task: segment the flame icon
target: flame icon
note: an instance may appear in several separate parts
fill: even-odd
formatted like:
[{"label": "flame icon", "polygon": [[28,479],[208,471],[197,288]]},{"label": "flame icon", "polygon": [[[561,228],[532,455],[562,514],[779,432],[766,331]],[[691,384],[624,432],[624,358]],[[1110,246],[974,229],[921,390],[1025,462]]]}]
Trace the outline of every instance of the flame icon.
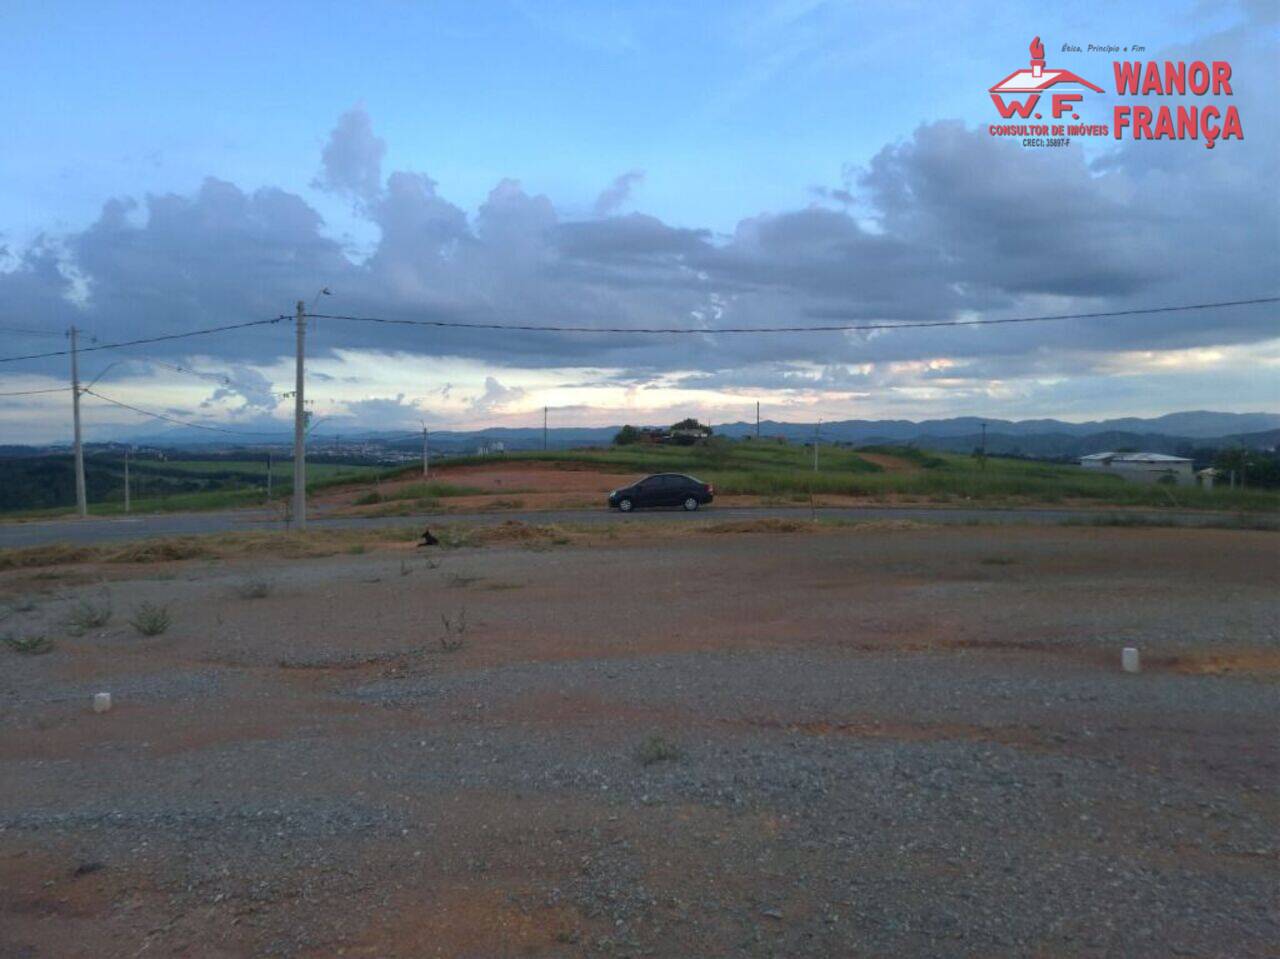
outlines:
[{"label": "flame icon", "polygon": [[1045,55],[1044,51],[1044,47],[1039,36],[1036,36],[1032,41],[1029,47],[1030,54],[1033,59],[1043,60]]}]

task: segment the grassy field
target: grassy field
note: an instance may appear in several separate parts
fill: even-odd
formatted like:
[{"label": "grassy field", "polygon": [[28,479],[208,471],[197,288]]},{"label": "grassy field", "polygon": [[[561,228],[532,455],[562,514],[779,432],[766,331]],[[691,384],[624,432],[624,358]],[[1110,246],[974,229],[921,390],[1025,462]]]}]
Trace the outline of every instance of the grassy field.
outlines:
[{"label": "grassy field", "polygon": [[[265,483],[266,466],[264,461],[212,460],[171,460],[155,461],[145,460],[132,462],[131,467],[135,472],[178,472],[204,476],[231,473],[240,475],[251,481],[255,480]],[[380,467],[352,464],[309,463],[306,468],[309,481],[326,480],[337,477],[358,478],[380,472]],[[272,465],[273,482],[292,482],[292,459],[275,459]]]},{"label": "grassy field", "polygon": [[[841,495],[881,501],[999,505],[1044,505],[1069,504],[1264,512],[1280,512],[1280,491],[1215,489],[1136,484],[1111,476],[1088,473],[1075,466],[993,457],[983,462],[971,456],[929,452],[907,447],[819,447],[819,471],[813,471],[813,449],[794,445],[716,440],[705,447],[638,446],[508,454],[503,457],[472,457],[443,460],[437,464],[441,479],[382,491],[371,488],[374,480],[414,474],[418,466],[388,469],[350,464],[308,464],[308,489],[315,492],[351,484],[371,484],[357,504],[383,504],[388,516],[447,498],[482,493],[480,488],[447,481],[450,468],[469,465],[529,462],[552,462],[621,473],[687,472],[715,485],[720,494],[759,496],[778,505],[807,503],[811,495]],[[257,461],[193,460],[140,461],[133,465],[133,512],[200,511],[264,505],[265,464]],[[292,462],[285,460],[273,464],[273,504],[282,509],[291,489]],[[99,516],[123,513],[123,494],[117,489],[104,498],[91,497],[91,513]],[[4,518],[29,519],[68,514],[70,507],[11,512]],[[179,490],[171,486],[175,477],[200,488]],[[892,456],[893,469],[872,459]]]},{"label": "grassy field", "polygon": [[[136,513],[203,511],[262,505],[266,503],[266,465],[263,461],[192,460],[136,460],[131,463],[131,510]],[[390,472],[382,467],[354,464],[307,463],[308,490],[313,491],[372,479]],[[90,495],[90,513],[94,515],[116,515],[124,513],[122,461],[106,460],[95,457],[86,464],[88,469],[119,474],[118,481],[106,494]],[[281,506],[291,493],[293,474],[292,460],[284,459],[272,463],[272,502]],[[70,514],[75,509],[68,505],[41,509],[10,510],[2,514],[7,519],[36,519]]]},{"label": "grassy field", "polygon": [[[715,485],[718,493],[756,495],[788,502],[807,502],[810,494],[846,495],[876,499],[907,499],[935,503],[978,501],[989,504],[1061,504],[1075,502],[1137,507],[1266,511],[1280,511],[1280,491],[1213,489],[1137,484],[1112,476],[1087,473],[1079,467],[994,457],[982,461],[970,456],[929,452],[907,447],[868,447],[862,450],[831,446],[819,447],[819,471],[813,472],[813,448],[782,444],[726,441],[695,447],[635,446],[600,449],[506,454],[505,459],[561,462],[613,471],[654,472],[687,472]],[[907,469],[886,469],[861,454],[883,454],[904,462]],[[450,460],[441,465],[444,470],[454,465],[494,462],[491,457]]]}]

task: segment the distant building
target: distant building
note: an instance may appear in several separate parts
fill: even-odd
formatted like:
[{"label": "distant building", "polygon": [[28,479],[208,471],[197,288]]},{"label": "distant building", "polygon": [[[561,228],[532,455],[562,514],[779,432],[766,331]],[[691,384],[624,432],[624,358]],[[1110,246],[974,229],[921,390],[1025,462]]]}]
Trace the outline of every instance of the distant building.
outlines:
[{"label": "distant building", "polygon": [[1198,482],[1204,489],[1209,490],[1213,489],[1217,478],[1221,475],[1221,471],[1215,468],[1210,467],[1196,472],[1195,475]]},{"label": "distant building", "polygon": [[700,425],[688,427],[673,427],[669,432],[670,441],[681,444],[690,445],[704,443],[711,437],[713,431],[707,426]]},{"label": "distant building", "polygon": [[1181,485],[1192,485],[1196,482],[1192,459],[1157,453],[1139,452],[1132,453],[1102,452],[1081,457],[1079,462],[1082,468],[1114,474],[1131,481],[1148,483],[1171,482]]}]

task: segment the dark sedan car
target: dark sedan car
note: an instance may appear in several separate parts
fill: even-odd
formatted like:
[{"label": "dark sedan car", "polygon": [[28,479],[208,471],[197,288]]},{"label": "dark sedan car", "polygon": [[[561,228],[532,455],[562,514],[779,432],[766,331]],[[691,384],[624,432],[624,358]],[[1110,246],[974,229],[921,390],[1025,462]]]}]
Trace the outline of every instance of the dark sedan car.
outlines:
[{"label": "dark sedan car", "polygon": [[698,509],[701,505],[711,503],[714,497],[714,487],[697,479],[683,474],[668,473],[651,475],[630,486],[611,491],[608,498],[608,506],[627,512],[639,507],[681,507],[690,511]]}]

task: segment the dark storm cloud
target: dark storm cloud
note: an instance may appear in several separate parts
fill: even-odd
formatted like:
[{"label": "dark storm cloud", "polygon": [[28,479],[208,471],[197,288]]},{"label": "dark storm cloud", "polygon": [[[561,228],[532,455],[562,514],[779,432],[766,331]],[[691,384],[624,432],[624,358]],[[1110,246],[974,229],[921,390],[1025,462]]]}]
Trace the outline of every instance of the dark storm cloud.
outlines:
[{"label": "dark storm cloud", "polygon": [[362,107],[356,107],[341,116],[322,152],[321,171],[312,184],[316,188],[366,202],[376,197],[382,189],[381,163],[386,149],[386,142],[374,135],[370,117]]},{"label": "dark storm cloud", "polygon": [[648,215],[633,213],[626,216],[596,221],[568,223],[561,226],[554,237],[558,249],[567,257],[608,263],[613,261],[680,257],[709,250],[710,231],[673,228]]},{"label": "dark storm cloud", "polygon": [[1031,156],[953,121],[922,126],[910,141],[881,150],[862,181],[887,233],[919,250],[933,250],[949,268],[954,280],[1005,293],[1095,297],[1136,292],[1166,276],[1167,262],[1149,254],[1160,245],[1161,223],[1152,216],[1133,215],[1123,177],[1093,178],[1079,151],[1051,150]]},{"label": "dark storm cloud", "polygon": [[643,181],[645,175],[643,171],[633,170],[620,175],[598,196],[594,206],[594,212],[597,217],[604,217],[613,213],[629,199],[633,188]]}]

